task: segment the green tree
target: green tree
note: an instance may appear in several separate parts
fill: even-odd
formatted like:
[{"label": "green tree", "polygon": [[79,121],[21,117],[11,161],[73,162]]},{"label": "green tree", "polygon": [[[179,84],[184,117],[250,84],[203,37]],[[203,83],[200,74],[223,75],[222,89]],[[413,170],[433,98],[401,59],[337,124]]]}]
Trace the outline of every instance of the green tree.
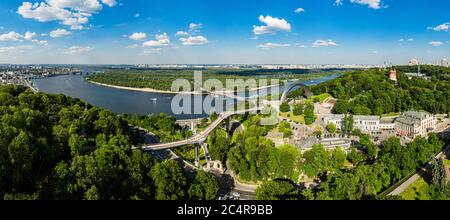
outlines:
[{"label": "green tree", "polygon": [[219,186],[215,176],[209,173],[207,173],[203,171],[198,171],[193,182],[190,186],[188,191],[189,197],[190,199],[197,200],[212,200],[216,199],[219,188]]},{"label": "green tree", "polygon": [[186,182],[187,181],[183,174],[182,170],[177,162],[173,160],[167,160],[160,163],[156,164],[151,170],[150,174],[154,182],[156,189],[156,200],[179,200],[185,198]]},{"label": "green tree", "polygon": [[371,141],[369,136],[367,135],[362,135],[360,138],[360,143],[362,147],[367,158],[371,160],[375,160],[377,158],[378,154],[378,147]]},{"label": "green tree", "polygon": [[71,152],[73,156],[78,155],[82,155],[86,153],[89,149],[88,148],[88,141],[84,138],[79,135],[75,134],[72,134],[69,139],[69,146],[71,150]]},{"label": "green tree", "polygon": [[282,123],[281,121],[278,127],[278,131],[282,133],[283,133],[284,138],[290,138],[293,134],[293,133],[290,123],[286,121],[282,121]]},{"label": "green tree", "polygon": [[318,176],[318,175],[328,171],[330,167],[331,160],[330,155],[325,149],[322,145],[314,145],[311,150],[307,151],[303,154],[303,160],[304,160],[302,165],[304,171],[307,176],[312,177]]},{"label": "green tree", "polygon": [[32,172],[33,164],[37,151],[31,143],[32,141],[28,133],[23,131],[20,131],[19,135],[14,138],[8,146],[8,150],[10,161],[12,168],[12,180],[13,192],[24,192],[27,188],[34,176]]},{"label": "green tree", "polygon": [[328,132],[332,134],[335,134],[337,129],[335,124],[333,123],[329,123],[326,127]]},{"label": "green tree", "polygon": [[305,108],[304,113],[305,121],[306,125],[310,125],[314,123],[316,119],[316,117],[314,113],[314,105],[312,104],[307,104]]},{"label": "green tree", "polygon": [[447,184],[446,177],[447,177],[446,174],[444,163],[442,158],[436,159],[435,156],[431,162],[432,170],[432,184],[438,188],[441,192],[444,192]]},{"label": "green tree", "polygon": [[283,102],[280,106],[280,112],[284,112],[284,113],[286,112],[290,112],[291,110],[291,109],[288,103],[287,102]]},{"label": "green tree", "polygon": [[209,147],[209,152],[211,156],[214,160],[218,160],[224,162],[226,161],[226,157],[228,152],[230,148],[230,145],[227,133],[224,129],[216,129],[208,138],[207,143]]},{"label": "green tree", "polygon": [[337,147],[336,150],[333,151],[331,157],[331,167],[335,170],[341,169],[344,165],[346,161],[347,156],[342,147]]},{"label": "green tree", "polygon": [[290,182],[281,180],[276,180],[274,181],[269,181],[263,182],[263,184],[256,189],[256,199],[259,200],[290,200],[298,198],[298,192],[295,188]]},{"label": "green tree", "polygon": [[293,107],[293,114],[294,116],[298,116],[303,115],[303,111],[304,107],[303,104],[295,104]]}]

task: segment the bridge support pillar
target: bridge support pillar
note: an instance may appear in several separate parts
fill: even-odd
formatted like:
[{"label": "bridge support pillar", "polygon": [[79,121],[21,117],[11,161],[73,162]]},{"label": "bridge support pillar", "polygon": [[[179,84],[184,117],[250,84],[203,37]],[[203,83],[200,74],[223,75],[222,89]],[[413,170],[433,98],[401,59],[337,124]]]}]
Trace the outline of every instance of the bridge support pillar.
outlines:
[{"label": "bridge support pillar", "polygon": [[201,145],[204,152],[205,158],[207,162],[211,161],[211,158],[209,154],[208,145],[207,143],[202,143]]},{"label": "bridge support pillar", "polygon": [[197,143],[195,146],[195,166],[198,167],[200,166],[199,157],[199,146]]}]

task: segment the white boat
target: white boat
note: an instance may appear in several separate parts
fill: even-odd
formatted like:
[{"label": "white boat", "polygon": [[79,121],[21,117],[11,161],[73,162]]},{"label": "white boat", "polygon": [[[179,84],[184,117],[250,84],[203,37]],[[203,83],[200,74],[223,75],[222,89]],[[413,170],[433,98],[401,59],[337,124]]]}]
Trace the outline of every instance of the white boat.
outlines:
[{"label": "white boat", "polygon": [[151,100],[155,102],[157,101],[157,98],[152,98]]}]

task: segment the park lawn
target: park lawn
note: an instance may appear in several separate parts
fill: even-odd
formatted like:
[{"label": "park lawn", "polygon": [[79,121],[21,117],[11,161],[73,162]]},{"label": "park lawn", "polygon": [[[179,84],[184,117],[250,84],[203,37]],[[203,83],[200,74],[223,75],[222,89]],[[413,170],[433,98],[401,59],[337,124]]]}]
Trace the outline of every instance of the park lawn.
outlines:
[{"label": "park lawn", "polygon": [[[295,122],[302,123],[300,124],[305,124],[305,120],[303,115],[298,116],[294,116],[292,112],[285,113],[281,112],[280,111],[280,115],[281,117],[289,119]],[[288,116],[289,114],[289,118]]]},{"label": "park lawn", "polygon": [[[194,164],[195,162],[195,148],[194,146],[190,146],[190,147],[174,149],[173,152],[178,156],[184,160],[190,162],[188,163]],[[206,159],[203,151],[200,147],[199,158],[199,162],[202,166],[205,165],[206,165]]]},{"label": "park lawn", "polygon": [[317,99],[320,101],[318,102],[322,102],[324,101],[328,98],[332,96],[331,95],[327,93],[324,93],[319,95],[313,96],[313,100]]},{"label": "park lawn", "polygon": [[400,195],[403,199],[408,200],[431,200],[428,193],[429,189],[429,185],[421,176],[417,181],[412,184],[402,193]]},{"label": "park lawn", "polygon": [[380,117],[389,117],[400,116],[400,113],[395,112],[391,112],[391,113],[384,114]]}]

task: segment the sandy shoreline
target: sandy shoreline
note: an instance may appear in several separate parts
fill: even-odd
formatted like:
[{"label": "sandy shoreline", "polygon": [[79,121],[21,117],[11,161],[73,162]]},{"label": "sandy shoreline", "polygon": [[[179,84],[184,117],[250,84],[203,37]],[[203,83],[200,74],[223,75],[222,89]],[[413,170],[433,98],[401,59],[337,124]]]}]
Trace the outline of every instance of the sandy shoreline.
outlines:
[{"label": "sandy shoreline", "polygon": [[86,80],[87,82],[101,86],[119,89],[126,90],[135,91],[152,93],[171,94],[190,94],[192,95],[197,94],[197,95],[201,94],[205,94],[206,93],[198,92],[177,92],[161,90],[154,89],[148,88],[138,88],[130,87],[118,86],[106,84],[104,84],[88,80]]},{"label": "sandy shoreline", "polygon": [[[120,86],[105,84],[100,83],[88,80],[86,80],[87,82],[101,86],[119,89],[133,91],[145,92],[152,93],[168,94],[172,94],[201,95],[207,95],[210,93],[206,92],[194,92],[196,91],[190,92],[177,92],[162,90],[153,89],[149,88],[142,88],[128,87]],[[262,89],[267,88],[278,86],[279,85],[271,85],[269,86],[265,86],[258,88],[254,89],[250,89],[250,91],[254,91]],[[225,94],[235,92],[233,91],[224,91],[220,92],[216,92],[216,94],[221,94],[219,93]]]}]

